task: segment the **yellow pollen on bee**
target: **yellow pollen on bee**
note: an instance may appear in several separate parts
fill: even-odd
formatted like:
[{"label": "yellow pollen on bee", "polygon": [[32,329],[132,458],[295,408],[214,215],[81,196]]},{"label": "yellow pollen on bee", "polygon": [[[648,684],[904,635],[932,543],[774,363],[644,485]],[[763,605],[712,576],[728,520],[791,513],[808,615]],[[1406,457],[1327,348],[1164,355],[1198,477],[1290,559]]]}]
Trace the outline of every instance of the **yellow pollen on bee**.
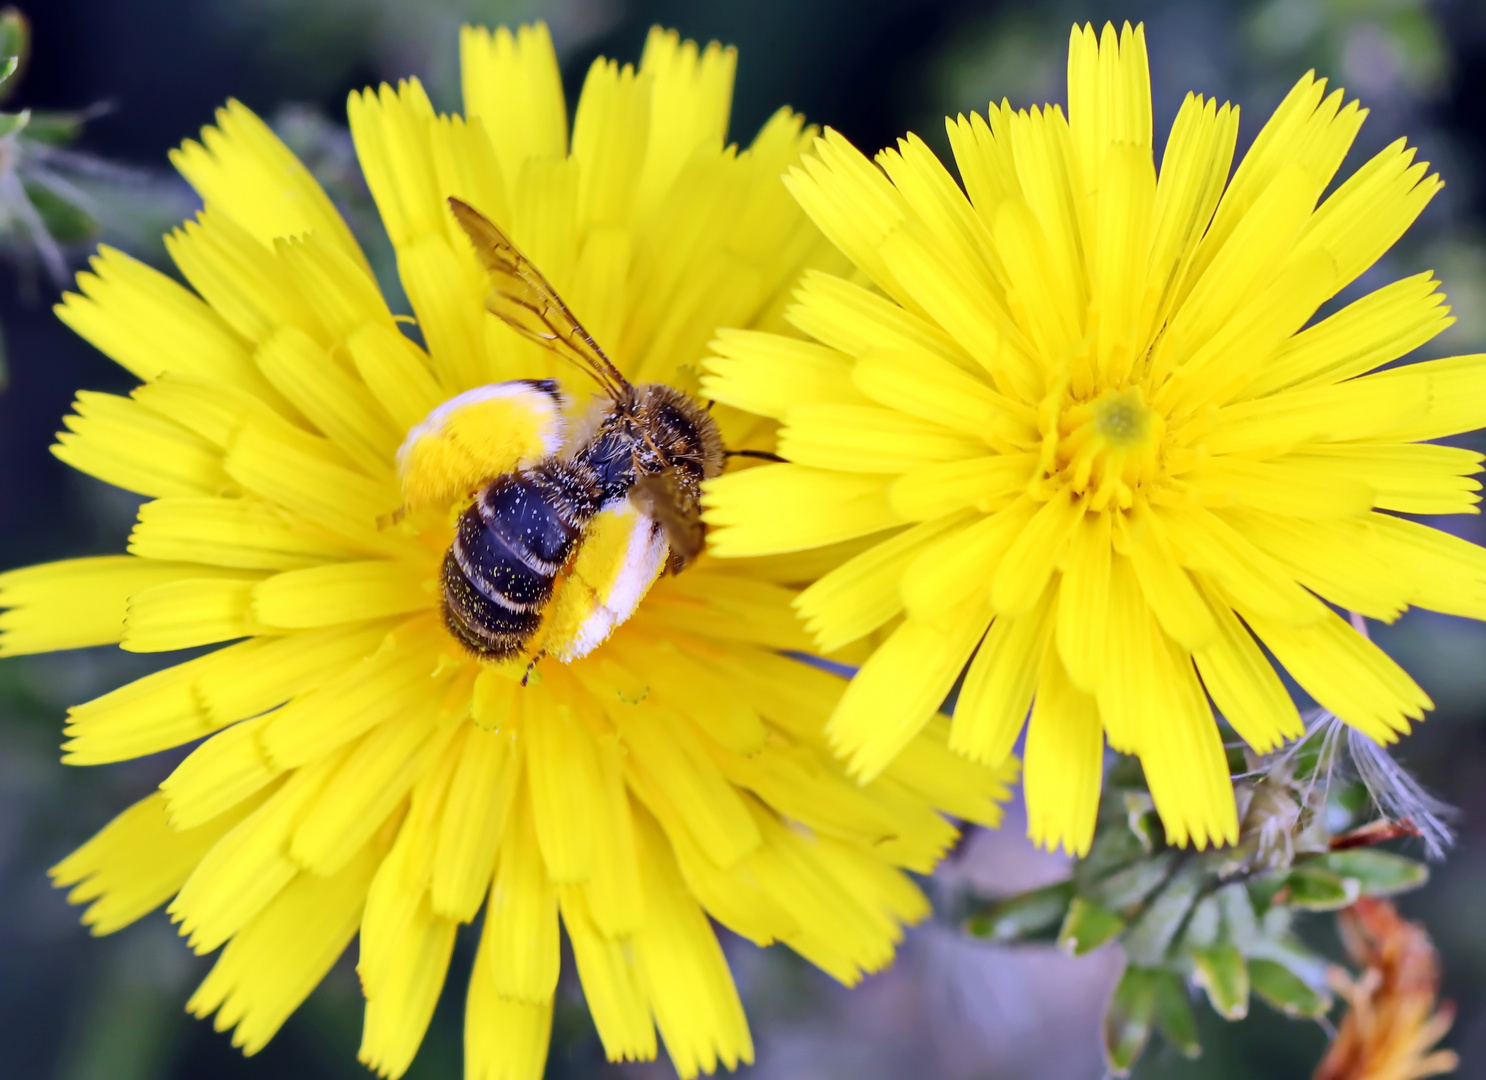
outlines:
[{"label": "yellow pollen on bee", "polygon": [[409,431],[396,457],[405,506],[409,509],[442,504],[465,497],[491,478],[555,453],[563,438],[563,413],[559,398],[526,379],[481,386],[464,392],[435,407],[426,418]]},{"label": "yellow pollen on bee", "polygon": [[1166,429],[1162,416],[1147,404],[1139,387],[1106,391],[1090,401],[1075,403],[1061,410],[1057,424],[1056,479],[1087,500],[1088,509],[1098,511],[1112,506],[1127,508],[1132,505],[1135,491],[1157,480],[1161,462],[1161,441]]}]

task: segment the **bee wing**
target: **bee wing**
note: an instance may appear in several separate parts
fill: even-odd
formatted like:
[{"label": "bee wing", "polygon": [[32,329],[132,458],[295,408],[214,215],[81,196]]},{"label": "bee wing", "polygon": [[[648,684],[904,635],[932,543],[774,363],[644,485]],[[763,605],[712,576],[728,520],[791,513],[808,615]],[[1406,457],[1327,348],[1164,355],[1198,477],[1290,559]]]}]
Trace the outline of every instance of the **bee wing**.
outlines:
[{"label": "bee wing", "polygon": [[629,496],[639,510],[662,526],[670,546],[669,571],[676,574],[700,554],[705,544],[705,527],[702,520],[700,498],[694,484],[684,483],[675,470],[638,476]]},{"label": "bee wing", "polygon": [[490,275],[492,288],[486,300],[487,309],[524,337],[543,346],[589,372],[614,397],[626,384],[626,380],[563,302],[554,288],[499,227],[463,201],[449,196],[450,210],[473,244],[477,256]]}]

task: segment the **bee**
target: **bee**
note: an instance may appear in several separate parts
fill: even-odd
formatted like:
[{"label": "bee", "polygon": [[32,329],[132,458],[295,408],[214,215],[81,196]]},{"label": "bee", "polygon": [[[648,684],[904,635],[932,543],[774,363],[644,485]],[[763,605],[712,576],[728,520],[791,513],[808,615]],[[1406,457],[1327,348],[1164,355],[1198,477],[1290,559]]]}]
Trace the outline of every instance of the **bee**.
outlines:
[{"label": "bee", "polygon": [[[550,654],[565,662],[587,654],[628,618],[660,574],[680,572],[702,551],[705,535],[700,509],[701,483],[722,471],[726,455],[717,425],[706,408],[676,388],[660,383],[630,384],[570,311],[554,289],[502,230],[466,203],[451,197],[448,204],[492,280],[485,307],[518,333],[585,371],[601,390],[583,418],[569,425],[569,405],[554,380],[515,380],[470,390],[441,405],[410,431],[397,455],[407,505],[475,494],[456,522],[455,535],[441,565],[442,614],[449,631],[473,655],[491,664]],[[504,462],[501,471],[488,472],[490,462]]]}]

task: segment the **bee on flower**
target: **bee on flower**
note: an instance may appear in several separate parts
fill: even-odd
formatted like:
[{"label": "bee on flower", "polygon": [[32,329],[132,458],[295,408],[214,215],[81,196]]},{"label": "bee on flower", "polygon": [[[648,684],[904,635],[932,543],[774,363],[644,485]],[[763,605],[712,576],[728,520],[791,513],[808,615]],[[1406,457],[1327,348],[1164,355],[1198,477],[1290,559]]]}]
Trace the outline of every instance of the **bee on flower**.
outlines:
[{"label": "bee on flower", "polygon": [[778,179],[814,134],[781,109],[745,150],[725,145],[735,53],[652,31],[638,67],[600,60],[589,70],[570,135],[552,41],[542,26],[462,34],[464,116],[437,115],[417,81],[351,95],[350,124],[361,166],[389,234],[416,326],[404,330],[380,294],[361,249],[323,191],[263,122],[237,103],[172,158],[205,204],[167,243],[188,288],[114,250],[102,249],[57,314],[142,382],[128,397],[83,391],[54,452],[78,470],[147,497],[125,554],[40,565],[0,575],[0,654],[114,644],[142,653],[222,645],[70,710],[66,761],[99,765],[196,744],[164,782],[53,869],[95,933],[111,933],[164,904],[196,952],[221,952],[188,1005],[250,1054],[262,1048],[354,939],[366,1008],[360,1059],[384,1077],[407,1071],[438,1001],[460,927],[484,916],[466,1003],[466,1076],[475,1080],[543,1075],[564,930],[601,1040],[611,1060],[655,1058],[660,1038],[682,1077],[752,1060],[752,1038],[711,919],[757,943],[782,942],[847,984],[882,966],[928,903],[904,871],[928,872],[957,835],[947,816],[994,824],[1015,765],[976,766],[947,751],[947,726],[930,725],[875,782],[861,787],[833,760],[822,730],[844,682],[777,651],[812,647],[789,607],[813,559],[720,564],[700,550],[699,483],[722,468],[724,449],[769,446],[772,424],[698,398],[695,365],[719,325],[784,330],[779,310],[802,269],[838,261]]},{"label": "bee on flower", "polygon": [[706,495],[714,554],[728,558],[824,549],[851,554],[794,601],[821,649],[864,641],[872,651],[830,718],[830,742],[863,780],[882,775],[963,675],[949,740],[954,750],[990,766],[1007,760],[1025,725],[1025,795],[1032,838],[1082,855],[1092,841],[1106,745],[1138,756],[1171,842],[1198,846],[1235,842],[1240,827],[1215,709],[1253,750],[1265,753],[1305,730],[1274,661],[1322,706],[1381,745],[1394,741],[1432,706],[1426,693],[1337,609],[1389,622],[1411,605],[1473,618],[1486,617],[1486,551],[1400,515],[1475,512],[1481,454],[1427,441],[1470,430],[1486,419],[1486,357],[1467,356],[1389,367],[1452,323],[1437,281],[1426,271],[1395,281],[1318,320],[1319,308],[1356,280],[1404,233],[1442,184],[1400,139],[1332,187],[1367,112],[1309,73],[1294,86],[1233,170],[1239,109],[1189,93],[1156,164],[1145,34],[1128,26],[1074,27],[1068,57],[1068,105],[1018,110],[1005,103],[946,124],[962,186],[914,135],[870,160],[832,130],[789,175],[790,191],[861,276],[810,271],[785,316],[809,341],[744,327],[719,334],[702,389],[713,398],[781,421],[777,463],[711,480]]}]

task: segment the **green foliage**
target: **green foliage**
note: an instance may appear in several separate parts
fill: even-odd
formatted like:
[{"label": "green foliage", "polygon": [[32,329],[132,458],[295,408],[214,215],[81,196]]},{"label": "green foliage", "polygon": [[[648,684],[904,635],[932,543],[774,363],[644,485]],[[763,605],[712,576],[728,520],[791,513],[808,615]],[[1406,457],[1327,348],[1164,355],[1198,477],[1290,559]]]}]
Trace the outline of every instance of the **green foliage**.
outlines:
[{"label": "green foliage", "polygon": [[15,8],[11,7],[0,11],[0,102],[9,97],[20,80],[17,75],[24,67],[29,57],[29,26],[23,15]]},{"label": "green foliage", "polygon": [[1235,763],[1242,770],[1235,786],[1242,826],[1238,845],[1203,851],[1168,846],[1136,762],[1122,758],[1106,782],[1094,844],[1065,881],[976,907],[964,922],[968,935],[999,942],[1053,941],[1075,956],[1116,940],[1128,964],[1105,1014],[1104,1043],[1110,1072],[1126,1076],[1156,1031],[1187,1058],[1201,1054],[1191,1000],[1199,989],[1215,1013],[1230,1021],[1247,1016],[1251,995],[1290,1018],[1324,1017],[1333,1004],[1326,985],[1327,960],[1310,950],[1294,932],[1294,921],[1305,913],[1335,911],[1365,896],[1387,896],[1419,887],[1428,879],[1426,867],[1410,858],[1364,846],[1371,834],[1338,835],[1363,824],[1369,799],[1353,785],[1332,782],[1329,752],[1318,735],[1276,758]]}]

